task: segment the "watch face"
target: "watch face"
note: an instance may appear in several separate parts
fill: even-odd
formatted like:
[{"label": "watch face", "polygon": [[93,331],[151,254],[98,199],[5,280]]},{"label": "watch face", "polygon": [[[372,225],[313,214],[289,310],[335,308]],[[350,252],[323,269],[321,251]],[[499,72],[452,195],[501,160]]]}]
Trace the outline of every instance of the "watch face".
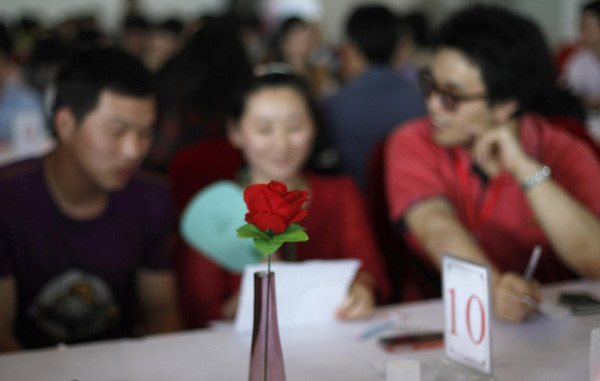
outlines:
[{"label": "watch face", "polygon": [[544,177],[546,177],[550,175],[551,173],[551,169],[547,166],[543,166],[541,171]]}]

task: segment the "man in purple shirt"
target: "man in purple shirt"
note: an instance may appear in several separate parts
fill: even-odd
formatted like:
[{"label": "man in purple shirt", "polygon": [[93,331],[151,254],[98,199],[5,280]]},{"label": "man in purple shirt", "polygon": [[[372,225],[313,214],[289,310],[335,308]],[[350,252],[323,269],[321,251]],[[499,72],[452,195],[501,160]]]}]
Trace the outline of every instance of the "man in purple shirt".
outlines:
[{"label": "man in purple shirt", "polygon": [[76,57],[59,73],[52,121],[57,138],[57,148],[46,157],[19,162],[0,169],[0,314],[0,350],[6,351],[46,346],[61,342],[70,343],[128,336],[138,333],[136,324],[142,316],[142,333],[173,331],[181,326],[176,306],[175,283],[167,253],[174,221],[168,188],[158,180],[136,172],[151,146],[155,113],[155,100],[151,74],[136,60],[118,49],[93,49]]}]

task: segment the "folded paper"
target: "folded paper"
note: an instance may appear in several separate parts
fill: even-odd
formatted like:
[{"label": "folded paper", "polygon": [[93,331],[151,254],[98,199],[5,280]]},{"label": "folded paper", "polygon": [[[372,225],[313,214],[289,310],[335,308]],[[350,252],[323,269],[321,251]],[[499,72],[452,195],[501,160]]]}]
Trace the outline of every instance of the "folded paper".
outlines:
[{"label": "folded paper", "polygon": [[180,225],[180,232],[186,243],[230,271],[241,273],[246,265],[258,263],[262,257],[251,240],[238,239],[236,230],[244,221],[244,216],[247,211],[243,196],[243,189],[235,183],[230,181],[219,181],[203,189],[193,197],[183,212]]},{"label": "folded paper", "polygon": [[[331,322],[335,320],[335,312],[345,300],[350,286],[360,266],[360,261],[355,259],[341,259],[339,260],[314,260],[294,263],[280,262],[271,262],[271,271],[275,272],[276,284],[278,323],[280,330],[292,327]],[[235,321],[235,331],[239,333],[252,331],[254,296],[253,274],[257,271],[266,271],[267,263],[260,264],[247,266],[244,271],[240,292],[240,299]]]}]

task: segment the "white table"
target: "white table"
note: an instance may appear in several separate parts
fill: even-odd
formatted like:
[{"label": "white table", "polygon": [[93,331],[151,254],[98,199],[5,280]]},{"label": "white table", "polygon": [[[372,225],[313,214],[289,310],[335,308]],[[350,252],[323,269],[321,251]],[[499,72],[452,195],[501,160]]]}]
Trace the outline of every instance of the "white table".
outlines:
[{"label": "white table", "polygon": [[[0,356],[0,380],[43,380],[47,381],[98,380],[247,380],[251,336],[235,336],[230,323],[216,323],[213,328],[165,335],[158,335],[136,340],[124,340],[73,346],[66,348],[38,350]],[[398,311],[407,317],[398,330],[443,329],[442,304],[439,300],[385,307],[378,310],[375,318],[369,321],[340,323],[323,326],[281,331],[286,376],[289,381],[321,380],[384,380],[385,363],[396,359],[410,358],[419,360],[426,370],[442,360],[444,353],[443,349],[395,354],[386,353],[380,348],[376,337],[363,341],[355,339],[358,334],[391,311]],[[508,324],[495,321],[493,327],[494,374],[499,380],[508,381],[524,380],[565,381],[587,380],[589,368],[589,340],[591,328],[600,327],[600,315],[581,317],[572,316],[560,324],[539,316],[521,325]],[[545,300],[555,300],[560,290],[586,290],[600,297],[600,281],[557,284],[544,288],[543,293]],[[380,335],[394,333],[390,330]]]}]

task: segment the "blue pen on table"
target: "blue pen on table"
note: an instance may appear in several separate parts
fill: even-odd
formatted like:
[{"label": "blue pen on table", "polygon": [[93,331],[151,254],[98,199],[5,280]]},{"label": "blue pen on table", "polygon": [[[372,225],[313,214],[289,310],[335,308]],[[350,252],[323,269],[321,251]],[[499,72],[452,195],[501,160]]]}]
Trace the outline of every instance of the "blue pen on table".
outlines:
[{"label": "blue pen on table", "polygon": [[397,313],[390,313],[385,319],[377,323],[363,331],[358,338],[360,340],[365,340],[383,331],[392,327],[401,320],[401,315]]}]

